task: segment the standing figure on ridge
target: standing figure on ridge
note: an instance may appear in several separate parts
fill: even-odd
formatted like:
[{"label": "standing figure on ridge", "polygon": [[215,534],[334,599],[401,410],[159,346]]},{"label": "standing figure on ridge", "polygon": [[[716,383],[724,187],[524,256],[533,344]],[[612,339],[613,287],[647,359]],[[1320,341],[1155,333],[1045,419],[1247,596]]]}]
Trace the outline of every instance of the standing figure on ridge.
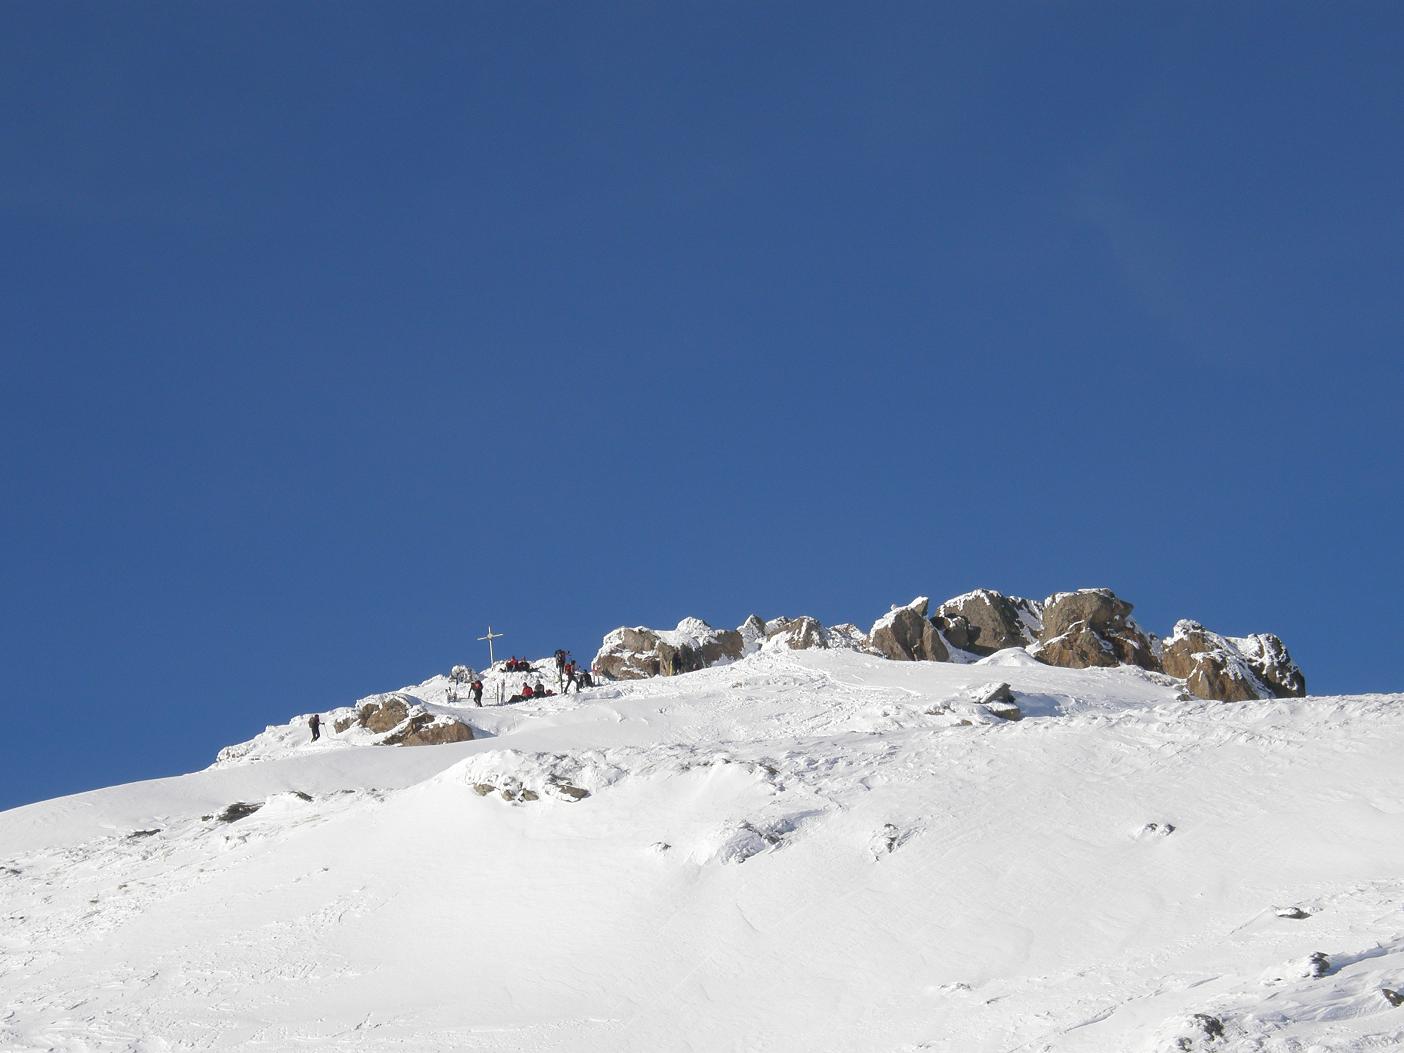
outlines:
[{"label": "standing figure on ridge", "polygon": [[313,713],[309,719],[309,725],[311,732],[311,741],[315,742],[319,740],[321,719],[319,714]]}]

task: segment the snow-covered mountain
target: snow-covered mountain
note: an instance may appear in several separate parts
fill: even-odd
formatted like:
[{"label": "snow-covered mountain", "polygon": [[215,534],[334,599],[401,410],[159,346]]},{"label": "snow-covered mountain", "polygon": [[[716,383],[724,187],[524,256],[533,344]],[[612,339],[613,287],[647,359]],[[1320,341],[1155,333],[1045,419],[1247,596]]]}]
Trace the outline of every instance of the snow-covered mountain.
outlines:
[{"label": "snow-covered mountain", "polygon": [[1062,669],[1015,647],[967,662],[897,661],[838,646],[797,649],[763,646],[728,664],[521,703],[472,707],[447,675],[395,693],[408,712],[471,726],[471,742],[392,748],[351,709],[327,715],[322,741],[310,742],[304,715],[229,749],[205,772],[86,793],[0,813],[0,1049],[13,1050],[657,1051],[661,1050],[1046,1051],[1372,1051],[1404,1048],[1404,794],[1404,696],[1278,698],[1227,703],[1187,699],[1183,681],[1132,665]]}]

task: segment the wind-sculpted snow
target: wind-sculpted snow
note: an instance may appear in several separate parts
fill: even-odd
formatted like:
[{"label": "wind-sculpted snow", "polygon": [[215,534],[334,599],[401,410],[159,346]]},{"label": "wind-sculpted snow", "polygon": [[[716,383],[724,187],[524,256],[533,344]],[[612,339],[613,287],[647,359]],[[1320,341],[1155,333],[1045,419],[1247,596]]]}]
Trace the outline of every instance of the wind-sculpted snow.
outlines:
[{"label": "wind-sculpted snow", "polygon": [[[860,1050],[1306,1053],[1404,1049],[1404,1012],[1388,995],[1404,986],[1404,800],[1397,772],[1404,736],[1402,696],[1282,699],[1228,705],[1183,698],[1180,682],[1130,668],[1050,668],[1009,650],[968,665],[890,661],[852,652],[765,650],[728,666],[510,706],[456,707],[442,676],[405,690],[425,705],[470,721],[479,738],[455,745],[392,749],[352,733],[309,744],[303,717],[262,733],[207,771],[0,812],[0,1048],[7,1050]],[[982,711],[976,699],[1007,682],[1025,718],[1015,724]]]}]

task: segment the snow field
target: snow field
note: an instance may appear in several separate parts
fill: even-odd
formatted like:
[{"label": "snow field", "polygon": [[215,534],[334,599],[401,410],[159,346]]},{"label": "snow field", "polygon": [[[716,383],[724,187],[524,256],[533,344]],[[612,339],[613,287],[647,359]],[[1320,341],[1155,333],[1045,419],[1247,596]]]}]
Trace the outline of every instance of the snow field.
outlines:
[{"label": "snow field", "polygon": [[[1404,1048],[1404,1013],[1379,992],[1404,986],[1404,802],[1397,777],[1404,727],[1400,695],[1219,704],[1179,700],[1176,682],[1130,669],[1059,670],[1007,651],[971,666],[891,662],[849,652],[765,652],[731,666],[509,707],[448,707],[445,677],[405,690],[475,726],[476,742],[408,749],[369,746],[356,734],[308,744],[304,717],[259,735],[235,758],[190,776],[120,787],[0,813],[0,1048],[22,1050],[623,1050],[1262,1051],[1310,1053]],[[958,703],[977,687],[1003,680],[1014,686],[1025,720],[973,723]],[[233,824],[207,818],[237,800],[263,806]],[[1330,959],[1324,976],[1308,976],[1314,951]],[[1195,1013],[1217,1020],[1223,1035],[1208,1035]]]}]

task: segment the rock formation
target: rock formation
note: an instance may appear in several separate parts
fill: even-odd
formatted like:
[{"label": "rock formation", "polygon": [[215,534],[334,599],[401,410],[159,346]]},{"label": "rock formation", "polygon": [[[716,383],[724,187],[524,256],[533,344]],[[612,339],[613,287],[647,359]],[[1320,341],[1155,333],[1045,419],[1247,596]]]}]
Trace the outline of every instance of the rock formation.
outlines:
[{"label": "rock formation", "polygon": [[946,661],[950,656],[935,627],[927,618],[928,598],[918,597],[906,606],[895,607],[876,622],[868,635],[868,646],[875,652],[893,660]]},{"label": "rock formation", "polygon": [[808,616],[802,616],[797,618],[778,618],[766,623],[766,643],[794,650],[828,647],[823,627],[816,619]]},{"label": "rock formation", "polygon": [[1232,702],[1271,697],[1298,697],[1305,694],[1305,679],[1279,639],[1271,634],[1260,634],[1241,639],[1233,639],[1211,632],[1196,621],[1182,620],[1177,622],[1171,635],[1162,645],[1162,665],[1166,673],[1184,679],[1190,692],[1198,698]]},{"label": "rock formation", "polygon": [[745,652],[745,639],[739,630],[718,630],[697,618],[686,618],[680,622],[675,630],[663,631],[639,627],[621,627],[608,634],[593,662],[603,675],[616,680],[639,679],[660,675],[675,675],[709,667],[725,661],[740,659]]},{"label": "rock formation", "polygon": [[1108,667],[1124,664],[1151,670],[1159,670],[1153,639],[1143,632],[1130,617],[1133,606],[1108,589],[1103,588],[1056,594],[1044,600],[1039,641],[1029,652],[1047,664],[1069,668]]},{"label": "rock formation", "polygon": [[474,737],[471,727],[449,716],[438,716],[421,709],[412,713],[405,722],[392,733],[381,740],[381,745],[403,746],[435,745],[458,742],[471,741]]},{"label": "rock formation", "polygon": [[[433,714],[426,710],[419,700],[412,695],[396,692],[371,697],[360,704],[357,711],[355,723],[373,734],[386,736],[378,743],[384,745],[409,746],[430,745],[473,740],[472,728],[450,716]],[[338,720],[334,726],[338,734],[351,726],[350,722]]]},{"label": "rock formation", "polygon": [[1035,601],[1005,595],[992,590],[979,589],[943,602],[931,619],[950,645],[977,655],[985,656],[1006,648],[1026,646],[1036,642],[1042,623],[1042,606]]},{"label": "rock formation", "polygon": [[1305,679],[1280,639],[1268,633],[1232,639],[1211,633],[1195,622],[1181,622],[1163,645],[1131,619],[1132,605],[1104,587],[1055,594],[1041,602],[980,588],[943,602],[928,619],[929,602],[924,596],[889,611],[865,634],[851,622],[827,628],[810,616],[764,620],[753,613],[737,630],[718,630],[695,618],[684,619],[675,630],[620,627],[606,636],[594,664],[606,678],[625,680],[689,672],[728,662],[768,649],[845,648],[903,661],[968,661],[1010,648],[1024,648],[1042,663],[1069,668],[1131,666],[1184,678],[1190,693],[1200,698],[1236,701],[1252,698],[1305,695]]},{"label": "rock formation", "polygon": [[357,713],[357,724],[375,734],[380,734],[391,731],[406,719],[412,706],[416,705],[418,700],[410,696],[397,693],[390,693],[371,697],[360,704]]}]

